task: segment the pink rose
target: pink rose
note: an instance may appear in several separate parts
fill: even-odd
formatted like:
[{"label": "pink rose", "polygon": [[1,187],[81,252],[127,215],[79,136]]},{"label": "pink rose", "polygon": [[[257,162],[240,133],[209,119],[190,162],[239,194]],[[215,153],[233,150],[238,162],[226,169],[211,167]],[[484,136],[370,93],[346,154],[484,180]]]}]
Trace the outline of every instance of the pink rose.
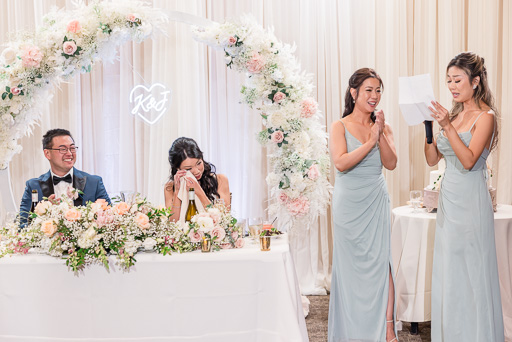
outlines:
[{"label": "pink rose", "polygon": [[133,23],[136,22],[137,19],[137,15],[132,13],[133,14],[128,14],[126,18],[128,21]]},{"label": "pink rose", "polygon": [[79,195],[78,191],[75,189],[70,184],[66,190],[66,194],[69,199],[77,199]]},{"label": "pink rose", "polygon": [[47,237],[51,237],[54,235],[57,230],[57,228],[53,221],[44,221],[41,226],[41,230]]},{"label": "pink rose", "polygon": [[232,45],[236,44],[237,40],[236,37],[230,36],[228,40],[228,44],[231,45]]},{"label": "pink rose", "polygon": [[130,207],[127,203],[123,202],[120,202],[113,207],[114,213],[118,214],[119,215],[123,215],[127,213],[130,209]]},{"label": "pink rose", "polygon": [[259,73],[263,68],[265,64],[264,58],[258,53],[257,52],[253,52],[253,54],[251,58],[247,63],[247,68],[249,72],[254,73]]},{"label": "pink rose", "polygon": [[188,236],[190,240],[192,243],[196,243],[201,242],[204,235],[199,231],[194,232],[194,230],[191,230],[188,234]]},{"label": "pink rose", "polygon": [[279,91],[275,93],[273,98],[273,102],[276,103],[280,103],[285,97],[286,99],[286,95],[282,92]]},{"label": "pink rose", "polygon": [[146,229],[150,227],[149,218],[148,216],[140,212],[139,212],[136,214],[135,221],[137,224],[141,229]]},{"label": "pink rose", "polygon": [[279,195],[279,199],[282,204],[284,204],[288,202],[289,198],[286,194],[285,192],[281,192]]},{"label": "pink rose", "polygon": [[217,237],[216,241],[222,241],[226,236],[226,234],[225,229],[219,226],[215,226],[210,233],[213,240],[214,237]]},{"label": "pink rose", "polygon": [[64,216],[68,221],[72,221],[72,222],[76,221],[80,219],[81,215],[80,211],[75,208],[71,208],[67,210]]},{"label": "pink rose", "polygon": [[302,216],[306,214],[309,210],[309,205],[310,207],[309,201],[306,197],[302,196],[299,196],[299,197],[292,200],[287,204],[287,207],[291,214],[295,216]]},{"label": "pink rose", "polygon": [[231,237],[235,240],[237,239],[239,234],[238,233],[237,231],[233,231],[231,234]]},{"label": "pink rose", "polygon": [[76,52],[77,48],[76,43],[73,41],[67,41],[63,43],[63,52],[68,55],[72,55]]},{"label": "pink rose", "polygon": [[244,239],[240,237],[239,239],[235,241],[235,248],[240,248],[244,247],[245,243]]},{"label": "pink rose", "polygon": [[222,249],[231,249],[232,247],[231,243],[223,243],[220,245]]},{"label": "pink rose", "polygon": [[67,31],[69,32],[76,33],[80,32],[82,28],[78,20],[74,20],[70,22],[69,22],[67,26]]},{"label": "pink rose", "polygon": [[314,181],[319,178],[320,172],[317,164],[313,164],[309,169],[307,173],[308,177],[309,178]]},{"label": "pink rose", "polygon": [[21,89],[17,87],[12,87],[11,89],[11,93],[16,96],[20,94],[21,93]]},{"label": "pink rose", "polygon": [[39,67],[43,56],[39,49],[35,46],[25,46],[23,49],[21,58],[23,67]]},{"label": "pink rose", "polygon": [[312,98],[307,98],[301,102],[301,117],[304,118],[309,118],[313,116],[317,111],[318,105],[316,101]]},{"label": "pink rose", "polygon": [[278,129],[271,134],[271,141],[275,142],[276,143],[281,143],[284,139],[284,133]]},{"label": "pink rose", "polygon": [[114,220],[114,216],[109,212],[100,212],[98,213],[97,214],[96,223],[97,223],[99,227],[112,223]]}]

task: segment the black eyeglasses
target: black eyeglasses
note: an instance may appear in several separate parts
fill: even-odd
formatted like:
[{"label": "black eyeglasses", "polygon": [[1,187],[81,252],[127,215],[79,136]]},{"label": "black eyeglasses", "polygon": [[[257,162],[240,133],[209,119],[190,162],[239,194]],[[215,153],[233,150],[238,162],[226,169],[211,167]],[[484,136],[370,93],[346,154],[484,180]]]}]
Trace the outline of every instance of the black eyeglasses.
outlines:
[{"label": "black eyeglasses", "polygon": [[74,146],[68,148],[62,147],[57,149],[47,148],[47,150],[54,150],[59,151],[60,154],[66,154],[68,151],[74,154],[77,151],[78,147]]}]

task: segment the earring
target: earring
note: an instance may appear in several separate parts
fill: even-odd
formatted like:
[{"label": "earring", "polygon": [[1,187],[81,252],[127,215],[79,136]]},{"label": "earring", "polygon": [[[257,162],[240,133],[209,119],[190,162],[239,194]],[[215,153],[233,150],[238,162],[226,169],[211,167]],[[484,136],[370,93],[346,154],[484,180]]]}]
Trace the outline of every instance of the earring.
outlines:
[{"label": "earring", "polygon": [[474,86],[473,84],[473,89],[474,91],[477,87],[476,83]]},{"label": "earring", "polygon": [[355,103],[355,99],[353,97],[353,103]]}]

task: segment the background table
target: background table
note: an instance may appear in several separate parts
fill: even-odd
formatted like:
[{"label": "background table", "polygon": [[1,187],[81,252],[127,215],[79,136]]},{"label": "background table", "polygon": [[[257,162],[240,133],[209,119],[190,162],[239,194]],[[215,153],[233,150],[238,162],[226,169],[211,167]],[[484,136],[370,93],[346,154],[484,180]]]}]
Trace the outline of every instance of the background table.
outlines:
[{"label": "background table", "polygon": [[227,250],[211,253],[194,252],[180,255],[164,256],[154,253],[141,253],[136,256],[137,262],[133,270],[124,272],[115,267],[108,273],[103,267],[94,265],[78,276],[69,271],[62,260],[43,255],[14,256],[0,259],[0,341],[142,341],[284,341],[308,341],[308,338],[298,285],[286,237],[273,239],[270,252],[261,252],[258,245],[247,239],[244,249]]},{"label": "background table", "polygon": [[[395,277],[397,316],[398,320],[409,322],[422,322],[431,320],[431,286],[432,268],[436,222],[436,213],[427,213],[425,209],[419,209],[420,213],[412,213],[412,207],[404,206],[393,209],[393,220],[391,237],[392,255]],[[512,205],[498,205],[498,210],[494,216],[497,258],[506,338],[512,340]]]}]

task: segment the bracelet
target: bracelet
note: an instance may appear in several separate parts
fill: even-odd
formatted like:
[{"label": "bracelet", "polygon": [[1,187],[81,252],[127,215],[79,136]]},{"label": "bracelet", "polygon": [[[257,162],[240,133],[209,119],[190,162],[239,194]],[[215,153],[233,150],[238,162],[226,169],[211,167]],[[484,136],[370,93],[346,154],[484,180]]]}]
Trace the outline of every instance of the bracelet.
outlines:
[{"label": "bracelet", "polygon": [[180,208],[181,206],[182,205],[175,206],[177,205],[173,205],[174,208]]}]

